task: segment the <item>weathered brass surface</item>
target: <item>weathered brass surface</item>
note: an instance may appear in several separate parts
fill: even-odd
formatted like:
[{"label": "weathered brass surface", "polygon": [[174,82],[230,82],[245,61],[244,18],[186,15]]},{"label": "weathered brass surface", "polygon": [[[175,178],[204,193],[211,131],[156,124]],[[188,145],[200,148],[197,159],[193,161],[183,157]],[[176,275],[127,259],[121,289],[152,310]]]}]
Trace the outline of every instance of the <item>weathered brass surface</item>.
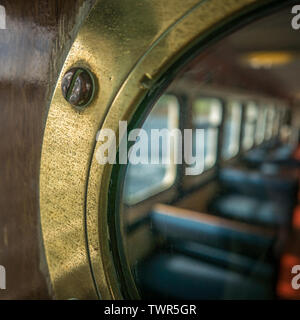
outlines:
[{"label": "weathered brass surface", "polygon": [[53,288],[57,298],[86,298],[121,299],[122,295],[110,250],[110,242],[107,224],[107,203],[111,170],[111,165],[98,165],[95,155],[100,142],[96,143],[96,133],[101,128],[110,128],[118,132],[118,120],[130,120],[140,102],[167,68],[202,36],[206,34],[217,25],[247,6],[255,3],[263,5],[266,1],[246,0],[211,0],[207,1],[189,0],[149,0],[139,1],[133,0],[121,1],[99,0],[79,32],[68,56],[61,74],[75,66],[88,67],[98,78],[98,89],[91,105],[82,112],[78,112],[67,103],[61,94],[61,77],[59,78],[50,108],[45,131],[41,164],[40,187],[40,201],[41,219],[44,242]]}]

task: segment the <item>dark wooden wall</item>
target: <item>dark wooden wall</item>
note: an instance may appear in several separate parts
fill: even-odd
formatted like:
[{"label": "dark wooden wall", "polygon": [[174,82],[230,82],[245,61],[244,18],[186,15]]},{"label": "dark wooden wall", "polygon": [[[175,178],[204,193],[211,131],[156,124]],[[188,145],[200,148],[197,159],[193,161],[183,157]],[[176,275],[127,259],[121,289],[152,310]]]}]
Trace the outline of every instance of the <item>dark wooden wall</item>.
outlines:
[{"label": "dark wooden wall", "polygon": [[74,38],[78,27],[89,11],[94,0],[3,0],[0,4],[6,8],[7,22],[7,30],[0,30],[0,264],[6,268],[7,278],[7,290],[0,290],[0,299],[44,299],[51,298],[51,288],[43,248],[39,216],[39,171],[43,132],[45,125],[50,96],[54,88],[55,81]]}]

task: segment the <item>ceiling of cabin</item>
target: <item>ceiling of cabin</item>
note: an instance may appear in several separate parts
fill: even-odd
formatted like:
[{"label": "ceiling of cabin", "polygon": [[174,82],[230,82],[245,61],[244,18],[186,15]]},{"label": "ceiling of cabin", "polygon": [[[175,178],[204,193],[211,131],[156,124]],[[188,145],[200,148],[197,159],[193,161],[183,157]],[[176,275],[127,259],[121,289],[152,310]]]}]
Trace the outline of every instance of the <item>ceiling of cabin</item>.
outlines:
[{"label": "ceiling of cabin", "polygon": [[[291,5],[287,8],[266,18],[256,21],[236,32],[225,40],[229,48],[241,58],[249,53],[256,52],[267,52],[291,54],[293,56],[292,60],[284,64],[270,67],[264,68],[264,72],[269,74],[279,87],[285,91],[287,95],[291,96],[296,99],[300,100],[300,79],[298,73],[300,70],[300,30],[297,31],[292,28],[291,21],[293,16],[291,13]],[[255,69],[253,71],[259,77],[261,69],[256,69],[248,65],[247,68]]]}]

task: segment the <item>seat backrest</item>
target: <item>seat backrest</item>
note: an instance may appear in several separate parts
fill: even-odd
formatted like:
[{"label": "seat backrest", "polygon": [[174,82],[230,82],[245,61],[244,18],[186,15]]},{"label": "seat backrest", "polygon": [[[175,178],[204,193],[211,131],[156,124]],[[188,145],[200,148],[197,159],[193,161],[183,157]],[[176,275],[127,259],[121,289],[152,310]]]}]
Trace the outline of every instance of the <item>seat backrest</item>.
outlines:
[{"label": "seat backrest", "polygon": [[267,228],[258,227],[239,222],[232,221],[228,219],[171,206],[162,204],[158,204],[153,209],[151,213],[151,220],[154,230],[168,239],[190,241],[200,243],[254,257],[262,255],[269,255],[275,239],[275,233],[271,230]]},{"label": "seat backrest", "polygon": [[228,190],[230,192],[235,192],[249,196],[253,196],[262,199],[267,200],[267,199],[284,202],[290,202],[297,189],[297,175],[293,176],[292,174],[276,174],[272,175],[263,173],[258,170],[249,170],[245,168],[240,168],[226,167],[219,171],[219,180],[224,189]]}]

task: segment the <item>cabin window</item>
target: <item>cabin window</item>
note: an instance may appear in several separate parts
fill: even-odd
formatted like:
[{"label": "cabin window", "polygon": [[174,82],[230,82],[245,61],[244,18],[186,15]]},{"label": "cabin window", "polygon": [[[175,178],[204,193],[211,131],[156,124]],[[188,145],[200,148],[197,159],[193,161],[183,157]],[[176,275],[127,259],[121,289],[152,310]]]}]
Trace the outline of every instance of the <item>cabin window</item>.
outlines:
[{"label": "cabin window", "polygon": [[281,108],[280,113],[280,128],[286,124],[287,122],[287,111],[285,107],[281,107],[280,110]]},{"label": "cabin window", "polygon": [[264,141],[266,129],[267,110],[267,109],[262,106],[259,107],[257,126],[256,131],[256,138],[255,136],[256,144],[258,145],[262,143]]},{"label": "cabin window", "polygon": [[241,126],[241,103],[236,101],[230,101],[226,107],[226,111],[224,124],[223,135],[223,140],[222,155],[223,159],[227,160],[235,156],[239,151],[240,132]]},{"label": "cabin window", "polygon": [[272,138],[273,134],[274,121],[275,117],[275,112],[274,107],[268,107],[267,110],[267,121],[266,126],[265,139],[268,140]]},{"label": "cabin window", "polygon": [[277,106],[274,110],[275,115],[274,116],[274,121],[273,130],[273,134],[272,132],[273,137],[277,137],[279,133],[280,121],[280,111],[278,107]]},{"label": "cabin window", "polygon": [[245,121],[244,128],[242,145],[244,150],[248,150],[253,147],[255,140],[255,133],[257,118],[257,106],[253,103],[249,103],[246,105],[245,116]]},{"label": "cabin window", "polygon": [[[186,174],[187,160],[177,165],[178,179],[173,183],[175,178],[174,167],[154,166],[129,166],[125,188],[127,197],[132,193],[136,201],[147,199],[134,206],[120,205],[120,218],[124,251],[127,261],[122,261],[122,246],[116,256],[118,265],[129,266],[136,286],[142,299],[274,299],[281,298],[278,294],[278,285],[286,285],[276,280],[281,278],[280,265],[288,252],[284,249],[291,239],[281,236],[289,232],[298,183],[296,173],[292,168],[290,138],[289,115],[285,113],[284,97],[292,92],[285,84],[291,71],[297,69],[297,65],[280,65],[285,59],[273,49],[282,44],[270,36],[270,26],[276,29],[273,33],[284,36],[284,40],[290,39],[292,50],[298,35],[291,30],[286,18],[290,14],[290,10],[274,19],[252,24],[243,32],[238,31],[190,61],[166,90],[182,97],[183,103],[180,107],[181,129],[189,131],[189,139],[193,128],[194,138],[183,141],[183,154],[188,149],[188,156],[193,152],[192,158],[199,155],[201,165],[195,176]],[[158,128],[176,127],[178,119],[178,103],[174,96],[169,103],[177,107],[165,107],[169,104],[160,102],[163,111],[153,110],[144,126],[157,128],[157,122],[151,120],[154,115],[164,122]],[[282,143],[273,143],[272,138],[278,132],[281,127]],[[173,186],[151,198],[146,198],[167,188],[169,182]],[[285,29],[283,33],[278,32],[277,21]],[[201,139],[196,139],[196,128],[201,130]],[[286,66],[286,71],[280,79],[280,73]],[[286,162],[291,166],[287,173]],[[286,268],[288,277],[291,270]]]},{"label": "cabin window", "polygon": [[[160,137],[159,150],[155,164],[152,164],[153,156],[151,153],[151,131],[154,129],[162,130],[163,129],[176,129],[179,125],[179,103],[177,99],[174,95],[163,95],[157,102],[148,116],[142,127],[148,135],[148,154],[146,155],[147,159],[142,159],[141,163],[135,164],[129,163],[127,169],[124,187],[125,202],[129,204],[134,204],[150,197],[168,188],[174,183],[176,176],[176,166],[173,160],[175,155],[175,150],[170,150],[170,160],[165,162],[166,151],[165,153],[162,147],[169,144],[168,137],[164,136]],[[170,163],[163,164],[168,161]]]},{"label": "cabin window", "polygon": [[[217,146],[219,127],[221,123],[222,115],[222,105],[221,101],[216,98],[210,98],[202,97],[196,99],[193,104],[192,112],[193,126],[196,129],[204,129],[204,170],[210,169],[215,165],[217,157]],[[195,153],[195,143],[196,139],[193,136],[193,153]]]}]

